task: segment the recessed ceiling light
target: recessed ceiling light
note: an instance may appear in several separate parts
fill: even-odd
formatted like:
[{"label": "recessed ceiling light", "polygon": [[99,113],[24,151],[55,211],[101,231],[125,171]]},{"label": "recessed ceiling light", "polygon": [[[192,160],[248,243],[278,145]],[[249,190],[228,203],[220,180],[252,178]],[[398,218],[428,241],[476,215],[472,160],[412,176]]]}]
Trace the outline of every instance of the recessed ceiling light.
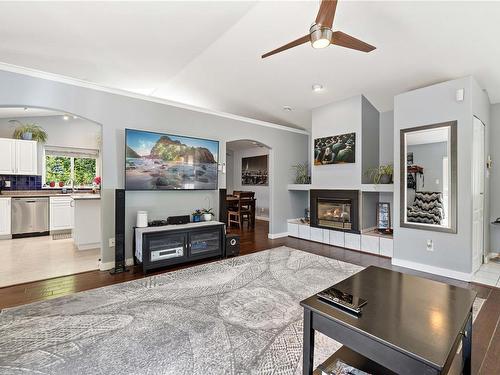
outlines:
[{"label": "recessed ceiling light", "polygon": [[323,85],[319,84],[315,84],[311,86],[313,87],[312,88],[313,92],[319,92],[323,90],[324,89]]},{"label": "recessed ceiling light", "polygon": [[292,107],[288,106],[283,106],[283,110],[289,112],[293,110]]},{"label": "recessed ceiling light", "polygon": [[78,116],[74,115],[71,117],[74,119],[78,119]]},{"label": "recessed ceiling light", "polygon": [[252,143],[253,145],[257,145],[258,143],[254,141]]},{"label": "recessed ceiling light", "polygon": [[69,121],[69,116],[68,115],[64,115],[63,118],[63,120],[67,121],[68,119]]}]

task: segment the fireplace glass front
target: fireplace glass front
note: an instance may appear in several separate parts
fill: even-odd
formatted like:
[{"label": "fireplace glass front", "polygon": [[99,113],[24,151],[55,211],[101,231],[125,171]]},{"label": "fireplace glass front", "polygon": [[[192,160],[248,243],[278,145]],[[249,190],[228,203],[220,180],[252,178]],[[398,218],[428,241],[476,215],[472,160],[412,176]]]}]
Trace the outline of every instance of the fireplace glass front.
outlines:
[{"label": "fireplace glass front", "polygon": [[351,214],[351,199],[327,199],[317,198],[317,222],[319,226],[339,229],[350,230],[352,229]]}]

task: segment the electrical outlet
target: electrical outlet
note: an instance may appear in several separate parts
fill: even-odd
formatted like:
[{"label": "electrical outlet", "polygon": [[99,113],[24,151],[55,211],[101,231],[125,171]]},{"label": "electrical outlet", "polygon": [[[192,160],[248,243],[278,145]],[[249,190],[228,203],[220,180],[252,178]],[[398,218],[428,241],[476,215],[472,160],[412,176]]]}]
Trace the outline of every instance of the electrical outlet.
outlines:
[{"label": "electrical outlet", "polygon": [[433,240],[427,240],[427,251],[434,251]]},{"label": "electrical outlet", "polygon": [[115,238],[109,238],[109,247],[115,247]]}]

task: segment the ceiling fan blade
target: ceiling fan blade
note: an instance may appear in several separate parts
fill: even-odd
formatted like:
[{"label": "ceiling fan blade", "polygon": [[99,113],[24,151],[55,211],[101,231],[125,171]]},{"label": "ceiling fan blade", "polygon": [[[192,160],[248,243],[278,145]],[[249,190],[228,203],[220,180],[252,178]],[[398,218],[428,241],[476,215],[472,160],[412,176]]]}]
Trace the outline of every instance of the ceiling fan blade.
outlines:
[{"label": "ceiling fan blade", "polygon": [[269,52],[263,55],[262,54],[262,58],[266,58],[267,57],[286,50],[300,45],[310,41],[310,35],[308,34],[287,44],[283,46]]},{"label": "ceiling fan blade", "polygon": [[377,48],[373,46],[358,39],[351,36],[340,31],[334,31],[331,41],[332,44],[364,52],[370,52],[372,51]]},{"label": "ceiling fan blade", "polygon": [[336,9],[337,4],[337,0],[322,0],[316,19],[316,24],[320,24],[331,29],[332,27]]}]

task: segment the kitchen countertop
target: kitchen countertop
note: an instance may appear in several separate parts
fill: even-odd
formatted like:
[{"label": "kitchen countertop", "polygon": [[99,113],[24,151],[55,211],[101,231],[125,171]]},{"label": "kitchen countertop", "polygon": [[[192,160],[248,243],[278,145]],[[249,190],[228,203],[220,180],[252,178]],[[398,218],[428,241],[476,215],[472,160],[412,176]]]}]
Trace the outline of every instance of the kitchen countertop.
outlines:
[{"label": "kitchen countertop", "polygon": [[77,192],[73,193],[63,194],[59,191],[54,191],[46,190],[48,191],[40,190],[20,190],[16,191],[1,191],[0,197],[10,197],[14,198],[25,197],[60,197],[69,196],[76,200],[91,200],[100,199],[100,194],[95,194],[83,192]]}]

